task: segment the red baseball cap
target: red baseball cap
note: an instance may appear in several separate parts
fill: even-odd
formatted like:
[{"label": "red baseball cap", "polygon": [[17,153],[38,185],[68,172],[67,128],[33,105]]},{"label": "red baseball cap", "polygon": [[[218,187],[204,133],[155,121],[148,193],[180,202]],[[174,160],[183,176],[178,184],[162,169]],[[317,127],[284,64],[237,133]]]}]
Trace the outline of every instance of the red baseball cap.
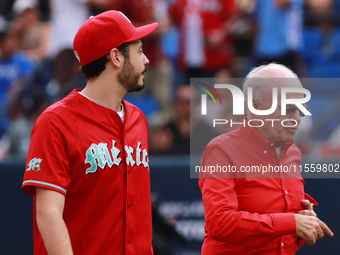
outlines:
[{"label": "red baseball cap", "polygon": [[92,62],[109,53],[111,49],[116,48],[122,44],[134,41],[142,38],[152,33],[158,26],[157,22],[136,28],[126,16],[121,11],[111,10],[89,18],[80,28],[74,38],[73,47],[75,55],[82,66]]}]

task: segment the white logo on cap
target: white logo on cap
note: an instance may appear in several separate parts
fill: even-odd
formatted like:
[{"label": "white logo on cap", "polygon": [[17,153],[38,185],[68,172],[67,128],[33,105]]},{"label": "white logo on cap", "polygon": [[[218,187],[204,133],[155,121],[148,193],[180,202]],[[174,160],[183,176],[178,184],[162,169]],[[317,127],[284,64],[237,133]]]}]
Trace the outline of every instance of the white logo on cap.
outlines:
[{"label": "white logo on cap", "polygon": [[124,16],[122,17],[125,17],[131,24],[131,21],[120,11],[118,12]]},{"label": "white logo on cap", "polygon": [[90,19],[94,17],[94,16],[93,15],[88,18]]},{"label": "white logo on cap", "polygon": [[74,53],[79,62],[80,62],[80,58],[78,52],[76,51],[74,51]]}]

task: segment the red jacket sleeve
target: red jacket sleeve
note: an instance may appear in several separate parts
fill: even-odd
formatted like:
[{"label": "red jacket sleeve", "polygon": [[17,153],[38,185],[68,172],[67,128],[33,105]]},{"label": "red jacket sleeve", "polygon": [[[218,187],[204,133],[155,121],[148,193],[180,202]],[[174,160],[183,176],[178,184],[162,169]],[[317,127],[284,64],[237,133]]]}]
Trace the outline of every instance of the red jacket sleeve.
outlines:
[{"label": "red jacket sleeve", "polygon": [[305,193],[305,199],[309,200],[310,202],[314,204],[314,207],[317,207],[318,204],[316,200],[309,195],[310,194]]},{"label": "red jacket sleeve", "polygon": [[[238,210],[238,203],[237,194],[235,188],[235,179],[231,178],[216,178],[222,176],[213,176],[200,175],[199,185],[201,190],[204,207],[207,234],[217,241],[244,245],[255,248],[265,245],[274,239],[283,235],[295,234],[296,226],[294,213],[279,213],[265,214],[253,213]],[[201,166],[222,165],[228,165],[232,163],[224,151],[220,146],[214,145],[208,145],[205,151],[202,159]]]}]

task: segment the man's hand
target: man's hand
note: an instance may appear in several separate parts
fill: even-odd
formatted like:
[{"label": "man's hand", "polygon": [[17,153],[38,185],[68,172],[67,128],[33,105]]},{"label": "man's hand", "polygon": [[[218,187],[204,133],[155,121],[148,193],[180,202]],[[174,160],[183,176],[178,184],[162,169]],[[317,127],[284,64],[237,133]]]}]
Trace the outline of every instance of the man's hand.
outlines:
[{"label": "man's hand", "polygon": [[313,207],[309,200],[305,199],[306,200],[302,200],[301,203],[304,209],[299,212],[299,214],[307,215],[312,216],[318,217],[316,216],[318,215],[314,212]]},{"label": "man's hand", "polygon": [[296,226],[296,231],[295,235],[300,238],[306,241],[306,243],[311,245],[315,244],[317,240],[323,237],[325,232],[328,236],[332,236],[334,235],[333,233],[323,221],[314,216],[299,214],[295,214]]}]

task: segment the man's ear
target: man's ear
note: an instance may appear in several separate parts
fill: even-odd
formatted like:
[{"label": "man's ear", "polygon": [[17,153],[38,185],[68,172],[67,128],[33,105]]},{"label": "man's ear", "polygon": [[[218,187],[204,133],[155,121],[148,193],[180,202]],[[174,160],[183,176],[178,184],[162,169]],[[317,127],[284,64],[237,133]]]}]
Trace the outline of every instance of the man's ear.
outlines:
[{"label": "man's ear", "polygon": [[119,68],[123,66],[124,62],[124,57],[122,53],[116,48],[113,48],[110,52],[109,56],[110,58],[111,63],[116,67]]},{"label": "man's ear", "polygon": [[254,109],[258,110],[259,105],[259,101],[257,99],[253,98],[252,97],[252,102]]}]

